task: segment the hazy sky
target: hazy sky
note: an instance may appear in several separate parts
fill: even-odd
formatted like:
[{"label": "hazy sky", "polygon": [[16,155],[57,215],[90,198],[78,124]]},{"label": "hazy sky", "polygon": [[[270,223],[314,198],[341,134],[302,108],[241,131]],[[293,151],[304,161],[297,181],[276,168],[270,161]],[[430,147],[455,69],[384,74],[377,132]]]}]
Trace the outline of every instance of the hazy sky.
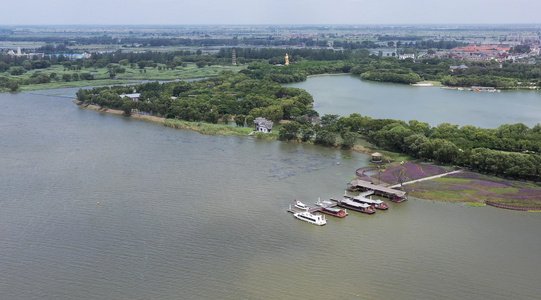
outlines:
[{"label": "hazy sky", "polygon": [[536,0],[408,0],[240,0],[72,0],[11,0],[3,2],[0,8],[0,25],[64,25],[81,24],[85,25],[102,24],[110,25],[125,24],[143,25],[208,24],[417,24],[466,23],[470,24],[541,23],[541,1]]}]

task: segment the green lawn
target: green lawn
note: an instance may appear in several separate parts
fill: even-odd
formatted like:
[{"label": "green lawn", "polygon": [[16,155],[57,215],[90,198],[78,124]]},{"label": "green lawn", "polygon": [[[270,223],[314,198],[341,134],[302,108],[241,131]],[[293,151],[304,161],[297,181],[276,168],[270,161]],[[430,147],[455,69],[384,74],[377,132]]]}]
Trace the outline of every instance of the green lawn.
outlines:
[{"label": "green lawn", "polygon": [[[159,65],[163,69],[146,67],[145,69],[133,68],[129,66],[122,66],[126,69],[125,73],[117,73],[117,79],[111,79],[107,68],[84,68],[79,71],[71,71],[66,69],[60,65],[54,65],[45,69],[31,70],[21,75],[12,75],[8,72],[0,73],[0,77],[6,77],[12,80],[16,80],[23,81],[28,79],[36,73],[49,75],[56,73],[56,78],[49,83],[24,85],[19,83],[19,90],[25,91],[73,87],[92,86],[107,85],[124,84],[129,83],[134,80],[158,80],[163,81],[181,79],[185,79],[200,78],[216,76],[223,70],[229,70],[238,71],[245,68],[244,66],[229,66],[215,65],[198,68],[194,63],[190,63],[185,67],[178,67],[172,70],[170,69],[165,70],[164,65]],[[95,80],[80,80],[67,82],[61,79],[64,74],[71,75],[75,73],[80,74],[93,72]]]}]

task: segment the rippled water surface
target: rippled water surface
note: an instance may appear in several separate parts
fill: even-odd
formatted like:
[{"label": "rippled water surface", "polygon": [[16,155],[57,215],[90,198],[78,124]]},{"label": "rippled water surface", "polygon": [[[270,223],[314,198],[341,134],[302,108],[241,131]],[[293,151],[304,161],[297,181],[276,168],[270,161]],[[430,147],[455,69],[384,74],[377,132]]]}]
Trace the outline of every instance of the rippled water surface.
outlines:
[{"label": "rippled water surface", "polygon": [[0,299],[449,299],[540,299],[539,277],[541,268],[540,214],[501,210],[490,207],[476,208],[455,204],[412,199],[371,216],[351,212],[345,220],[329,217],[327,226],[319,227],[296,220],[285,210],[296,198],[310,205],[322,198],[339,197],[357,168],[366,164],[366,155],[311,146],[257,140],[247,137],[207,136],[192,132],[172,129],[156,124],[82,109],[71,102],[76,89],[0,95]]}]

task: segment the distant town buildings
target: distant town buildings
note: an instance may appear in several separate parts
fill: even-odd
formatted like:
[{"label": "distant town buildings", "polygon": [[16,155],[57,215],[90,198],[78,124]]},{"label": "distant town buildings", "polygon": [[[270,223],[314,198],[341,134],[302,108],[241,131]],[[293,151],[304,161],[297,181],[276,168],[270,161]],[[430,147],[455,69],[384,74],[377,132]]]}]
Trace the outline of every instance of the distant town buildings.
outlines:
[{"label": "distant town buildings", "polygon": [[42,58],[46,55],[43,53],[22,53],[21,49],[19,46],[17,49],[17,53],[12,50],[7,51],[7,55],[19,57],[24,57],[31,58],[35,57]]},{"label": "distant town buildings", "polygon": [[34,58],[38,58],[40,59],[45,57],[46,56],[58,56],[62,55],[67,59],[71,60],[82,59],[86,59],[91,58],[91,54],[87,52],[80,54],[65,53],[59,54],[49,54],[32,52],[28,53],[23,53],[20,47],[18,47],[16,52],[12,50],[11,49],[6,52],[5,53],[10,56],[18,57],[22,57],[31,59]]},{"label": "distant town buildings", "polygon": [[532,45],[541,43],[540,42],[540,38],[538,34],[530,32],[526,32],[522,33],[514,33],[507,35],[505,39],[507,43],[515,45],[526,44],[532,44]]},{"label": "distant town buildings", "polygon": [[415,54],[398,54],[398,59],[402,60],[410,58],[414,60],[415,60]]},{"label": "distant town buildings", "polygon": [[511,48],[502,46],[474,46],[470,45],[465,47],[457,47],[450,50],[450,55],[454,58],[459,59],[463,59],[477,61],[490,60],[492,59],[505,60],[509,54]]},{"label": "distant town buildings", "polygon": [[469,67],[465,65],[460,65],[458,66],[450,66],[449,69],[452,73],[454,70],[461,69],[466,69]]}]

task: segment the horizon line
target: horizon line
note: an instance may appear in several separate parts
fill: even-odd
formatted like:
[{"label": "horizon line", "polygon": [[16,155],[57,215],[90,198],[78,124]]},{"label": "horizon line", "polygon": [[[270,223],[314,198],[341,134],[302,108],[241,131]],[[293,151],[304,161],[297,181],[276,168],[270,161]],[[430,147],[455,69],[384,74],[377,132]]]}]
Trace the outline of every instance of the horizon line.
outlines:
[{"label": "horizon line", "polygon": [[304,23],[306,24],[298,23],[299,24],[277,23],[253,24],[248,23],[244,24],[240,23],[236,24],[213,24],[209,23],[181,24],[127,24],[129,23],[121,24],[0,24],[0,27],[5,26],[422,26],[431,25],[429,26],[440,25],[466,26],[475,25],[534,25],[541,26],[541,23],[532,23],[527,22],[523,23]]}]

